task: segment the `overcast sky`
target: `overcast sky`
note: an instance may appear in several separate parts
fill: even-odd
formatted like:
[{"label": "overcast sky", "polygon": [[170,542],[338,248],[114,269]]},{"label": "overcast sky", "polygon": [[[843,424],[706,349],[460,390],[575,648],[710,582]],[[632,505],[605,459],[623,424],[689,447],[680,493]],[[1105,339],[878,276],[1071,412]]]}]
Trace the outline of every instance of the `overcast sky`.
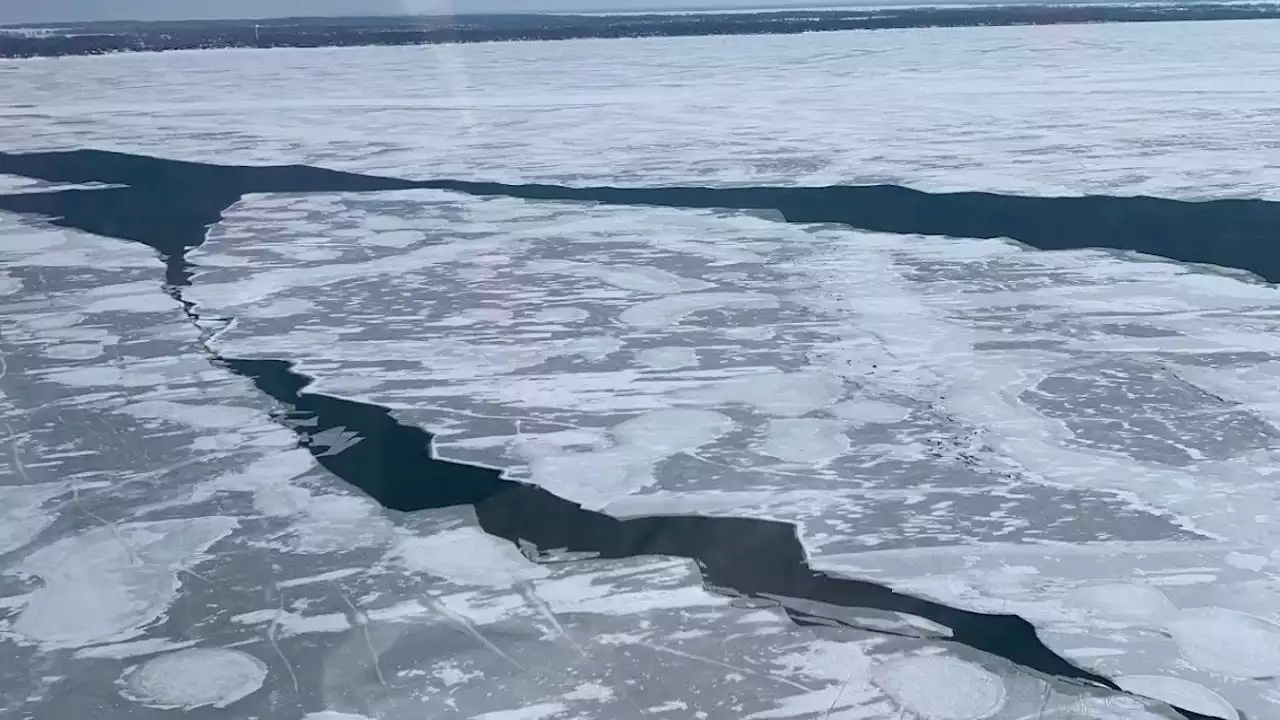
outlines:
[{"label": "overcast sky", "polygon": [[[800,4],[803,0],[713,0],[0,0],[0,23],[37,22],[59,22],[77,20],[129,19],[237,18],[312,15],[354,15],[516,11],[579,11],[586,12],[607,10],[630,11],[664,8],[723,7]],[[814,4],[833,4],[831,0]]]}]

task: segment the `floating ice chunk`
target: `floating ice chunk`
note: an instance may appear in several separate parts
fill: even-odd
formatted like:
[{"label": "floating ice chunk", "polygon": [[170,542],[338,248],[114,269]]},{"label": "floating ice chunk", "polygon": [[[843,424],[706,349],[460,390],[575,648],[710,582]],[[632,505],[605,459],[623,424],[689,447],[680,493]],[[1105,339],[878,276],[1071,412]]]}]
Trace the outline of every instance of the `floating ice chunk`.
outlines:
[{"label": "floating ice chunk", "polygon": [[798,417],[830,405],[839,400],[844,394],[844,385],[840,378],[829,373],[816,371],[789,373],[771,370],[767,372],[730,379],[680,393],[682,399],[721,404],[740,404],[751,405],[764,414],[787,417]]},{"label": "floating ice chunk", "polygon": [[759,447],[759,452],[790,462],[815,464],[822,464],[841,456],[849,450],[851,443],[841,422],[824,418],[788,418],[770,420],[765,441]]},{"label": "floating ice chunk", "polygon": [[1185,660],[1198,668],[1230,677],[1249,678],[1264,678],[1280,675],[1280,626],[1256,616],[1220,607],[1204,607],[1183,610],[1165,625]]},{"label": "floating ice chunk", "polygon": [[547,572],[545,568],[530,561],[512,544],[472,527],[464,527],[426,535],[403,538],[389,554],[392,558],[412,571],[425,573],[459,584],[484,586],[496,589],[509,589],[516,583],[545,577]]},{"label": "floating ice chunk", "polygon": [[1068,593],[1068,601],[1107,620],[1136,624],[1159,624],[1177,612],[1176,607],[1160,589],[1128,583],[1113,583],[1078,588]]},{"label": "floating ice chunk", "polygon": [[326,710],[305,715],[302,720],[370,720],[367,716]]},{"label": "floating ice chunk", "polygon": [[998,676],[973,663],[946,656],[922,656],[891,661],[875,668],[872,680],[901,705],[922,718],[930,720],[980,720],[994,716],[1005,705],[1006,691],[1003,682]]},{"label": "floating ice chunk", "polygon": [[900,422],[910,414],[910,409],[894,404],[881,401],[862,399],[854,399],[834,405],[831,410],[835,416],[848,423],[856,426],[881,423],[886,424]]},{"label": "floating ice chunk", "polygon": [[195,648],[159,656],[127,672],[121,679],[122,689],[121,694],[128,699],[156,708],[191,710],[202,707],[223,708],[261,689],[267,674],[267,665],[254,656],[237,650]]},{"label": "floating ice chunk", "polygon": [[548,260],[530,263],[528,269],[534,272],[568,274],[577,276],[594,278],[612,286],[637,292],[663,295],[667,294],[705,290],[714,286],[710,283],[697,279],[683,277],[656,267],[627,265],[606,265],[568,261]]},{"label": "floating ice chunk", "polygon": [[1116,677],[1115,682],[1122,689],[1128,692],[1161,701],[1179,708],[1215,718],[1226,720],[1239,720],[1239,714],[1231,704],[1215,692],[1197,683],[1183,679],[1170,677],[1139,675]]},{"label": "floating ice chunk", "polygon": [[698,362],[698,354],[696,349],[690,347],[671,346],[665,347],[650,348],[638,351],[635,356],[636,361],[640,364],[654,369],[669,370],[685,367],[696,366]]},{"label": "floating ice chunk", "polygon": [[78,648],[86,645],[127,640],[137,636],[146,625],[160,618],[178,594],[178,570],[195,562],[204,551],[231,532],[239,524],[233,518],[216,516],[95,528],[40,548],[26,557],[16,570],[42,578],[44,585],[30,594],[27,605],[14,623],[13,630],[50,648]]},{"label": "floating ice chunk", "polygon": [[675,295],[637,304],[623,311],[619,316],[622,321],[637,328],[650,329],[666,328],[676,324],[689,315],[710,310],[731,308],[746,309],[773,309],[779,306],[779,300],[773,296],[743,293],[708,292],[696,294]]}]

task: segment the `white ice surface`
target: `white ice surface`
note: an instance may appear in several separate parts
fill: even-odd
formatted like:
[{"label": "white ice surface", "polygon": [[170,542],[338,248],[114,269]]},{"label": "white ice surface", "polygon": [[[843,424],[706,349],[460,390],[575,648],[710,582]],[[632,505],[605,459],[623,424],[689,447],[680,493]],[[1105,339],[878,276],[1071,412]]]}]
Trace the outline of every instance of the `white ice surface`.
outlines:
[{"label": "white ice surface", "polygon": [[423,537],[410,536],[401,540],[393,550],[392,557],[412,571],[427,573],[451,582],[492,587],[496,589],[509,588],[515,584],[546,576],[545,570],[531,563],[511,543],[487,534],[477,528],[466,527],[439,532]]},{"label": "white ice surface", "polygon": [[141,634],[146,625],[160,618],[176,596],[180,581],[191,581],[191,576],[181,578],[215,542],[232,532],[238,523],[232,518],[215,516],[97,528],[44,546],[25,557],[15,570],[41,578],[43,585],[31,593],[24,608],[12,626],[15,632],[48,648],[78,648],[89,644],[126,640]]},{"label": "white ice surface", "polygon": [[767,429],[768,437],[761,443],[760,452],[785,461],[809,464],[820,464],[842,456],[850,450],[851,444],[843,422],[824,418],[778,418],[770,421]]},{"label": "white ice surface", "polygon": [[1160,700],[1184,709],[1222,720],[1238,720],[1239,715],[1232,705],[1219,695],[1199,684],[1182,679],[1158,676],[1135,676],[1116,677],[1115,681],[1122,689],[1135,694]]},{"label": "white ice surface", "polygon": [[698,357],[696,349],[683,347],[662,347],[658,348],[646,348],[636,353],[636,362],[655,370],[673,370],[685,367],[696,366],[698,362]]},{"label": "white ice surface", "polygon": [[[34,122],[27,107],[6,107],[0,115],[0,147],[12,149],[101,147],[213,162],[294,162],[379,173],[505,181],[614,184],[800,184],[897,182],[929,190],[986,190],[1048,195],[1089,193],[1277,197],[1280,179],[1271,95],[1280,75],[1280,62],[1271,51],[1276,21],[1102,24],[817,33],[764,37],[711,37],[478,44],[442,48],[388,47],[138,54],[3,63],[10,102],[37,105],[44,118]],[[384,229],[386,213],[370,213],[370,228]]]},{"label": "white ice surface", "polygon": [[1210,672],[1230,677],[1270,679],[1280,675],[1280,626],[1261,617],[1226,608],[1216,607],[1183,609],[1166,623],[1167,630],[1187,662]]},{"label": "white ice surface", "polygon": [[615,500],[656,484],[654,465],[667,457],[696,449],[719,438],[733,428],[733,422],[725,415],[715,411],[695,409],[666,409],[649,412],[627,420],[609,429],[614,441],[613,447],[585,452],[565,452],[558,449],[538,450],[536,446],[526,445],[527,450],[533,451],[529,466],[531,477],[537,484],[592,509],[602,508]]},{"label": "white ice surface", "polygon": [[892,661],[877,668],[874,676],[875,682],[904,707],[918,716],[932,720],[981,720],[995,716],[1005,703],[1006,692],[1000,678],[977,665],[946,656],[923,656]]},{"label": "white ice surface", "polygon": [[[814,560],[966,607],[1025,615],[1052,645],[1091,667],[1189,698],[1193,682],[1262,718],[1275,713],[1280,692],[1252,674],[1274,664],[1277,444],[1263,429],[1280,421],[1275,289],[1172,265],[1092,252],[1034,253],[995,241],[911,238],[781,226],[758,218],[699,212],[455,201],[424,193],[350,218],[346,200],[251,198],[232,211],[196,254],[198,300],[245,323],[225,347],[304,360],[329,391],[375,399],[441,432],[442,453],[507,463],[517,475],[530,463],[522,439],[605,471],[608,508],[680,513],[696,509],[795,520]],[[1271,89],[1280,75],[1272,22],[995,28],[470,46],[185,53],[4,64],[6,89],[46,115],[32,123],[26,109],[0,108],[0,148],[101,147],[226,162],[299,162],[389,173],[586,184],[897,182],[932,190],[1280,197]],[[27,381],[68,394],[42,402],[111,418],[159,445],[172,436],[200,457],[128,458],[128,479],[179,477],[191,496],[154,501],[159,510],[246,499],[242,511],[290,525],[284,535],[255,536],[250,547],[311,563],[339,549],[383,547],[400,537],[367,501],[324,485],[286,431],[236,430],[182,413],[183,407],[225,407],[184,382],[227,383],[200,358],[177,360],[119,346],[191,337],[168,328],[150,250],[1,220],[5,353],[51,361]],[[693,588],[620,592],[618,576],[560,585],[552,606],[634,626],[729,612]],[[733,716],[800,717],[880,717],[896,709],[864,676],[843,697],[814,654],[799,650],[791,688]],[[674,408],[732,415],[733,431],[649,462],[609,432],[631,418]],[[833,419],[845,423],[852,449],[824,466],[832,447],[788,464],[752,451],[781,422]],[[543,295],[521,267],[521,244],[585,248]],[[405,624],[441,614],[418,603],[392,603],[415,578],[389,578],[356,602],[386,601],[373,623]],[[529,598],[487,603],[485,584],[440,606],[471,622],[506,622]],[[586,713],[562,693],[504,681],[498,713],[532,706]],[[32,482],[62,480],[57,447],[17,443]],[[52,497],[22,511],[12,545],[21,550],[55,517]],[[769,651],[697,650],[765,673],[735,687],[769,687]],[[116,452],[103,425],[79,421],[67,452]],[[371,639],[347,627],[359,671],[340,675],[348,692],[369,675]],[[63,273],[88,278],[73,294],[43,293],[20,278]],[[1075,699],[1069,706],[1093,717],[1152,717],[1148,711]],[[436,276],[468,281],[455,307],[431,302]],[[977,712],[979,705],[939,707],[924,686],[898,700],[946,712]],[[685,675],[706,662],[649,649]],[[400,706],[368,712],[378,718],[424,717]],[[1249,633],[1254,640],[1224,650],[1221,632]],[[3,410],[18,432],[34,406]],[[35,589],[15,629],[51,589]],[[335,616],[272,611],[273,621]],[[92,272],[149,273],[100,283]],[[665,692],[697,706],[684,681]],[[284,460],[242,461],[252,447]],[[180,473],[181,462],[204,462],[194,478]],[[496,659],[482,685],[510,669]]]},{"label": "white ice surface", "polygon": [[[1083,664],[1117,674],[1174,677],[1201,684],[1255,714],[1272,705],[1271,696],[1215,678],[1228,668],[1204,622],[1187,624],[1186,608],[1220,607],[1262,618],[1275,543],[1272,519],[1280,514],[1270,488],[1278,414],[1244,385],[1280,348],[1252,328],[1275,320],[1280,299],[1270,287],[1147,258],[1097,251],[1041,253],[1001,241],[913,237],[790,225],[705,211],[473,199],[417,192],[246,201],[232,210],[204,252],[264,256],[315,232],[276,214],[285,206],[343,230],[353,215],[401,209],[410,227],[434,227],[447,216],[462,246],[483,246],[484,252],[407,271],[349,278],[317,290],[296,266],[328,261],[275,260],[265,272],[298,279],[276,286],[273,297],[317,306],[290,324],[240,323],[217,341],[227,352],[292,357],[317,370],[319,389],[373,400],[435,430],[440,454],[492,464],[574,501],[619,515],[700,513],[794,520],[813,560],[854,575],[871,574],[883,547],[929,551],[980,541],[1003,555],[1029,541],[1031,554],[982,582],[928,570],[914,557],[876,576],[890,585],[967,608],[1020,614],[1047,629],[1046,642]],[[607,272],[573,273],[551,284],[540,269],[549,258],[583,256],[604,243],[630,268],[638,257],[672,276],[714,280],[713,292],[601,283]],[[255,272],[233,263],[205,270],[190,295],[214,312],[236,316],[245,304],[218,305]],[[656,301],[678,307],[707,296],[765,298],[751,307],[722,306],[705,315],[649,314]],[[546,299],[592,308],[587,327],[576,315],[559,326],[536,313]],[[728,272],[701,261],[707,245],[759,255]],[[1225,578],[1254,583],[1249,608],[1209,592]],[[1190,542],[1209,542],[1212,551],[1198,567],[1172,561]],[[421,369],[368,369],[381,358],[424,358]],[[329,250],[364,265],[351,239],[330,241]],[[1268,636],[1247,648],[1249,663],[1269,664]],[[1104,562],[1064,561],[1076,547],[1113,558]],[[1126,644],[1108,640],[1117,626],[1142,638]],[[230,241],[252,233],[269,239],[257,248]],[[510,610],[490,607],[474,617],[491,620]],[[1167,550],[1129,551],[1134,540]],[[448,294],[450,306],[436,310],[434,293]],[[657,607],[694,600],[679,593]],[[636,326],[636,307],[652,321]]]},{"label": "white ice surface", "polygon": [[[35,486],[14,485],[0,487],[0,556],[13,551],[29,543],[54,521],[54,514],[44,510],[43,506],[46,502],[67,490],[66,486]],[[21,462],[22,444],[18,438],[11,438],[9,451]]]}]

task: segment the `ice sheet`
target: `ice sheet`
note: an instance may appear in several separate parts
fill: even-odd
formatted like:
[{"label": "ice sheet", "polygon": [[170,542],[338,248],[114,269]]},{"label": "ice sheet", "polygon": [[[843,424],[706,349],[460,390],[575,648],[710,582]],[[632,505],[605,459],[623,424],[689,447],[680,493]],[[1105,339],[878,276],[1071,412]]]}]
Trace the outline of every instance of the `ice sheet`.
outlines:
[{"label": "ice sheet", "polygon": [[[448,216],[461,245],[484,244],[485,252],[394,274],[347,279],[318,291],[304,282],[301,266],[335,261],[296,259],[293,281],[274,290],[275,300],[316,307],[286,323],[243,316],[217,342],[228,353],[285,353],[317,371],[319,390],[357,394],[437,431],[440,454],[493,465],[573,500],[621,516],[694,513],[794,520],[811,557],[820,560],[873,549],[942,547],[971,543],[1050,543],[1030,548],[1108,547],[1123,542],[1169,543],[1170,553],[1189,543],[1212,541],[1222,548],[1210,569],[1170,571],[1155,582],[1120,576],[1068,583],[1045,561],[1029,562],[996,590],[923,572],[892,576],[892,585],[971,608],[1003,613],[1017,597],[1024,616],[1058,629],[1066,614],[1039,615],[1042,576],[1061,584],[1091,634],[1118,623],[1169,631],[1190,605],[1168,601],[1166,589],[1210,587],[1225,569],[1266,573],[1273,548],[1268,473],[1279,435],[1267,408],[1230,379],[1273,362],[1269,334],[1230,331],[1273,321],[1279,299],[1272,288],[1155,259],[1098,251],[1043,253],[1000,241],[893,236],[832,227],[772,224],[711,211],[599,206],[451,197],[432,192],[288,199],[289,207],[340,230],[361,215],[397,213],[411,227],[429,227]],[[1083,663],[1121,674],[1182,678],[1261,713],[1266,697],[1156,662],[1183,652],[1116,647],[1051,633],[1053,645]],[[238,206],[202,253],[258,258],[264,250],[221,240],[255,229],[276,250],[313,231],[246,200]],[[242,305],[217,305],[254,273],[248,261],[207,268],[190,296],[214,314],[237,315]],[[636,307],[687,307],[707,296],[763,299],[749,307],[722,306],[675,322],[629,323]],[[639,258],[664,276],[706,280],[714,289],[601,282],[611,264],[633,268]],[[749,248],[759,261],[710,265],[691,235],[725,250]],[[564,273],[549,283],[544,269],[609,247],[593,272]],[[425,364],[380,364],[378,358],[406,359],[444,332],[457,353],[432,352]],[[547,302],[591,308],[558,324],[537,310]],[[571,347],[588,337],[597,354],[534,356],[535,348]],[[353,236],[327,245],[342,258],[357,258]],[[1209,669],[1214,652],[1189,640],[1182,643]],[[983,690],[957,713],[981,713]],[[644,442],[628,442],[629,428],[640,422]],[[1265,639],[1249,657],[1267,664]],[[924,695],[898,703],[933,707]],[[470,312],[506,310],[485,320]],[[1148,566],[1169,570],[1156,553]]]},{"label": "ice sheet", "polygon": [[[875,31],[746,37],[661,38],[463,45],[445,48],[390,47],[137,54],[30,62],[3,61],[12,106],[0,113],[0,147],[11,149],[103,147],[215,162],[294,162],[395,175],[446,176],[495,181],[615,184],[824,184],[895,182],[932,190],[985,190],[1046,195],[1083,194],[1280,197],[1271,93],[1280,67],[1271,50],[1276,21],[1106,24]],[[382,221],[386,214],[370,213],[369,229],[405,229]],[[41,119],[30,120],[28,104],[40,107]]]},{"label": "ice sheet", "polygon": [[[1276,541],[1277,306],[1274,288],[1172,264],[1094,252],[1034,253],[996,241],[910,238],[795,226],[729,213],[467,199],[440,192],[249,198],[231,210],[192,259],[201,310],[238,319],[219,342],[226,351],[299,360],[323,390],[377,401],[438,432],[442,454],[489,463],[620,514],[705,512],[795,521],[812,559],[964,607],[1023,614],[1061,651],[1156,696],[1215,708],[1218,696],[1260,718],[1274,713],[1280,694],[1253,674],[1275,665]],[[535,713],[694,716],[765,717],[976,716],[1003,690],[1007,718],[1080,711],[1097,718],[1155,717],[1155,705],[1075,694],[978,657],[940,657],[928,641],[887,648],[871,633],[833,630],[839,643],[705,592],[690,566],[661,559],[541,575],[477,533],[465,513],[390,518],[321,471],[267,418],[268,402],[206,361],[191,327],[161,290],[155,254],[135,245],[0,218],[0,347],[16,373],[0,379],[10,475],[22,477],[0,560],[22,592],[5,600],[7,638],[79,649],[40,666],[20,643],[2,709],[73,717],[137,710],[84,705],[109,696],[128,653],[171,648],[178,636],[230,644],[273,664],[266,691],[246,694],[235,713],[298,713],[299,676],[322,687],[313,709],[383,719]],[[1273,23],[1177,23],[466,46],[184,53],[1,64],[15,101],[42,108],[0,108],[0,148],[104,147],[223,162],[299,162],[404,175],[612,185],[893,182],[934,190],[1279,197],[1270,89],[1278,77]],[[194,570],[127,566],[108,531],[234,517],[226,553]],[[70,548],[100,564],[70,569],[108,588],[83,621],[49,629],[70,600],[43,561]],[[522,582],[507,592],[485,573],[393,552],[453,540]],[[922,662],[973,691],[943,699],[936,686],[906,682]],[[119,586],[145,584],[140,610],[114,614]],[[233,605],[250,623],[173,612]],[[532,472],[539,459],[560,458],[578,476]],[[528,675],[532,665],[573,668],[573,680]],[[467,76],[424,70],[444,58]],[[1224,650],[1222,633],[1254,638]]]}]

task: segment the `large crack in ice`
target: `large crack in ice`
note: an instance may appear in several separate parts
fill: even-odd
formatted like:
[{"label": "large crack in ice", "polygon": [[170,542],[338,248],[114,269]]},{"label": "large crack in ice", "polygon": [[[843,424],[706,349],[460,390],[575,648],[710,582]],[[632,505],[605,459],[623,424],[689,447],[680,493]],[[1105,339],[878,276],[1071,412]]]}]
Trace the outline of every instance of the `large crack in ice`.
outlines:
[{"label": "large crack in ice", "polygon": [[[1044,249],[1104,246],[1164,255],[1179,260],[1236,267],[1273,279],[1280,277],[1280,256],[1264,249],[1268,231],[1280,221],[1280,204],[1242,200],[1191,203],[1151,198],[1025,198],[976,193],[930,194],[899,187],[775,188],[577,188],[441,181],[421,182],[363,176],[299,166],[253,168],[209,165],[95,151],[0,155],[0,172],[65,183],[109,183],[117,187],[0,196],[0,209],[45,217],[54,224],[141,243],[159,251],[166,264],[166,285],[176,300],[192,279],[185,252],[203,243],[206,230],[231,205],[247,194],[386,190],[424,188],[517,198],[776,211],[792,222],[833,222],[884,232],[1014,239]],[[801,599],[839,606],[901,612],[948,628],[951,641],[990,653],[1048,675],[1119,691],[1117,683],[1078,667],[1046,647],[1030,623],[1016,615],[971,612],[896,591],[877,583],[840,577],[811,568],[793,524],[761,519],[693,516],[644,516],[622,519],[588,509],[535,486],[505,479],[499,470],[438,459],[429,432],[397,422],[387,408],[306,391],[311,379],[295,371],[290,361],[223,358],[211,353],[213,362],[249,379],[285,408],[276,419],[292,428],[322,466],[391,509],[414,511],[460,505],[473,505],[483,529],[496,537],[544,551],[571,550],[610,559],[659,554],[695,560],[709,584],[745,596]],[[322,432],[354,433],[359,440],[336,451],[314,439]],[[796,622],[807,622],[804,611],[788,609]],[[1175,707],[1186,718],[1210,717]]]}]

